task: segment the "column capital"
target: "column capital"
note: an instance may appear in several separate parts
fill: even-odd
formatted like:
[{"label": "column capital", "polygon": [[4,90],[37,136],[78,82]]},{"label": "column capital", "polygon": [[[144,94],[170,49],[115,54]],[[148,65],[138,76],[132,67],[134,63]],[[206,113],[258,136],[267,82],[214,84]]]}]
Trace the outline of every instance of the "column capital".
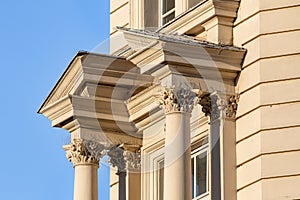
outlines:
[{"label": "column capital", "polygon": [[124,157],[126,161],[128,171],[129,170],[139,170],[141,167],[141,156],[140,152],[135,152],[125,151],[124,153]]},{"label": "column capital", "polygon": [[[136,170],[140,169],[141,165],[141,155],[139,151],[130,151],[123,146],[124,147],[115,147],[111,148],[109,152],[107,153],[110,158],[108,161],[113,167],[117,167],[118,168],[118,172],[124,172],[128,170]],[[133,149],[131,148],[130,148],[131,150]]]},{"label": "column capital", "polygon": [[220,95],[217,93],[209,94],[211,93],[204,93],[198,96],[198,102],[202,107],[202,111],[206,114],[204,115],[209,116],[213,119],[216,119],[220,117],[220,113],[224,111],[225,111],[225,116],[228,118],[235,118],[236,113],[238,104],[237,105],[238,99],[238,95],[233,95],[226,97],[223,96],[225,95]]},{"label": "column capital", "polygon": [[194,100],[197,94],[193,92],[189,89],[181,88],[164,88],[160,96],[160,103],[164,109],[167,114],[173,112],[186,112],[191,113],[193,109],[194,105]]},{"label": "column capital", "polygon": [[236,117],[237,107],[238,107],[239,95],[235,94],[237,95],[233,95],[229,96],[229,98],[227,100],[227,106],[226,113],[226,117],[230,118],[234,118]]},{"label": "column capital", "polygon": [[63,148],[66,152],[66,156],[70,162],[72,162],[74,167],[78,165],[94,165],[99,166],[99,162],[101,158],[105,155],[105,146],[101,145],[98,143],[90,141],[86,141],[82,139],[73,139],[71,143],[67,145],[64,145]]},{"label": "column capital", "polygon": [[126,162],[124,156],[124,149],[120,147],[112,147],[108,152],[108,156],[110,157],[108,161],[113,167],[117,167],[119,173],[120,172],[125,172],[126,170]]}]

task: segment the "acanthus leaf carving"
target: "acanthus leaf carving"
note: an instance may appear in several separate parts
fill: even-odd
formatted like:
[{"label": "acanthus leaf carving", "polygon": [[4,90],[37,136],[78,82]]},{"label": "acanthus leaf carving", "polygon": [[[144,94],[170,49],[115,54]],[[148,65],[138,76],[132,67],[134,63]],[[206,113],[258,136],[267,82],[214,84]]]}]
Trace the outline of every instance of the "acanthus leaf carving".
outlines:
[{"label": "acanthus leaf carving", "polygon": [[238,106],[239,95],[238,97],[238,95],[233,95],[228,98],[226,113],[226,117],[231,118],[235,118]]},{"label": "acanthus leaf carving", "polygon": [[132,170],[139,170],[141,167],[141,154],[138,152],[134,152],[126,151],[124,154],[125,159],[127,164],[127,169]]},{"label": "acanthus leaf carving", "polygon": [[78,165],[85,164],[83,165],[90,164],[91,164],[99,166],[99,162],[101,158],[104,154],[105,150],[104,145],[103,147],[98,145],[96,149],[95,147],[94,150],[97,149],[98,153],[91,153],[87,147],[88,142],[83,140],[84,139],[73,139],[70,144],[66,145],[63,146],[63,147],[66,152],[66,156],[70,162],[72,162],[74,167]]},{"label": "acanthus leaf carving", "polygon": [[198,105],[199,103],[202,107],[202,111],[205,115],[206,116],[210,116],[211,114],[212,107],[211,102],[211,98],[209,93],[203,93],[205,94],[201,94],[198,98]]},{"label": "acanthus leaf carving", "polygon": [[238,104],[237,105],[238,100],[238,96],[234,95],[230,96],[226,99],[221,96],[217,94],[213,94],[205,93],[198,96],[198,104],[202,105],[202,110],[205,114],[205,116],[210,116],[212,121],[213,120],[218,119],[220,116],[221,112],[225,112],[225,116],[228,118],[235,118],[236,113]]},{"label": "acanthus leaf carving", "polygon": [[108,149],[107,145],[104,145],[98,142],[91,140],[89,140],[85,142],[85,145],[87,149],[90,153],[93,156],[98,160],[99,160],[107,154],[107,151],[106,150]]},{"label": "acanthus leaf carving", "polygon": [[166,113],[175,112],[187,112],[191,113],[193,109],[195,103],[194,100],[197,94],[193,92],[189,89],[182,88],[178,89],[174,88],[165,88],[160,97],[160,104],[164,109]]},{"label": "acanthus leaf carving", "polygon": [[108,161],[113,167],[117,167],[119,172],[123,172],[126,171],[126,162],[124,156],[124,149],[123,149],[119,147],[113,147],[108,151],[107,155],[110,157]]}]

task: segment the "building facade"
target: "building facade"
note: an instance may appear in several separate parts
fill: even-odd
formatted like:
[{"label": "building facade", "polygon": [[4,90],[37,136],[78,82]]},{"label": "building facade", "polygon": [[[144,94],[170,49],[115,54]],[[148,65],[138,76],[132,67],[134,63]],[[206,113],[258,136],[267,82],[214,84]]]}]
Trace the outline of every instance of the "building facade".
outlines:
[{"label": "building facade", "polygon": [[111,165],[110,186],[110,200],[187,200],[293,200],[300,199],[300,67],[300,0],[279,0],[275,1],[257,0],[111,0],[110,21],[110,55],[103,55],[89,52],[79,52],[74,58],[39,110],[52,121],[53,126],[63,128],[69,131],[72,139],[69,145],[64,146],[68,158],[73,164],[75,171],[74,200],[98,200],[97,172],[100,160],[107,156]]}]

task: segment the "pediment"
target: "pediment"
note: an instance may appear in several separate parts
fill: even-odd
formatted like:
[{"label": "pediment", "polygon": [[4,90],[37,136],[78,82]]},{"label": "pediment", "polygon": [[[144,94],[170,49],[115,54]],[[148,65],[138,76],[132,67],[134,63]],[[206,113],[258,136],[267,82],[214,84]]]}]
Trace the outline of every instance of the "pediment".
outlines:
[{"label": "pediment", "polygon": [[82,76],[82,65],[81,60],[83,56],[87,54],[86,52],[78,52],[72,60],[52,90],[47,97],[38,111],[38,113],[42,113],[44,109],[69,96],[73,94],[75,89],[75,85],[79,83],[77,82],[80,81],[80,76]]},{"label": "pediment", "polygon": [[[73,95],[82,96],[96,96],[100,87],[103,96],[108,98],[111,96],[105,96],[105,94],[110,92],[111,87],[124,89],[131,89],[143,85],[147,88],[147,84],[152,84],[154,78],[149,76],[140,74],[140,69],[130,62],[123,58],[104,55],[88,53],[89,52],[79,52],[72,60],[65,71],[52,90],[38,111],[38,113],[42,113],[44,109],[58,102],[63,99]],[[121,92],[117,93],[121,95]]]},{"label": "pediment", "polygon": [[134,123],[130,121],[129,113],[127,109],[126,100],[156,83],[156,79],[149,75],[141,74],[139,68],[129,61],[123,58],[84,52],[81,52],[76,55],[42,105],[38,112],[44,115],[51,120],[53,126],[63,128],[71,132],[79,128],[89,127],[99,133],[104,133],[108,135],[112,133],[117,133],[121,134],[125,132],[131,135],[136,134],[137,130]]}]

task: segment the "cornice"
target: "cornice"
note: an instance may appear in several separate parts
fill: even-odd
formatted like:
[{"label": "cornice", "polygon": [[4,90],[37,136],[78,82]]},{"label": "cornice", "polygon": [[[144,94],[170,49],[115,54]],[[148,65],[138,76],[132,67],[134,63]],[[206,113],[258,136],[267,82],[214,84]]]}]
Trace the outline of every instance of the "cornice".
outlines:
[{"label": "cornice", "polygon": [[131,121],[125,101],[126,100],[137,93],[141,92],[154,84],[155,79],[149,75],[144,74],[140,74],[140,70],[136,66],[126,59],[110,56],[86,53],[78,55],[73,59],[71,63],[39,110],[39,113],[44,115],[51,120],[53,126],[63,128],[76,135],[77,138],[84,138],[90,135],[100,134],[104,133],[108,139],[114,143],[121,143],[125,141],[129,143],[140,144],[141,142],[140,134],[135,126]]},{"label": "cornice", "polygon": [[[236,76],[236,73],[240,71],[243,60],[246,52],[245,49],[235,48],[237,47],[224,46],[224,48],[217,44],[209,43],[208,42],[208,46],[195,43],[194,45],[189,45],[185,43],[181,43],[176,41],[164,41],[159,38],[155,38],[160,43],[150,48],[144,47],[142,51],[137,51],[134,55],[126,58],[136,64],[141,69],[141,73],[153,74],[155,70],[168,63],[173,63],[179,66],[188,66],[196,67],[201,70],[203,68],[216,70],[227,72],[232,72],[234,77],[233,80]],[[132,32],[125,30],[124,34],[133,34],[132,37],[134,36],[136,40],[142,40],[144,38],[153,37],[150,35],[144,34],[141,31],[138,35],[135,31]],[[129,43],[130,46],[130,40]]]}]

